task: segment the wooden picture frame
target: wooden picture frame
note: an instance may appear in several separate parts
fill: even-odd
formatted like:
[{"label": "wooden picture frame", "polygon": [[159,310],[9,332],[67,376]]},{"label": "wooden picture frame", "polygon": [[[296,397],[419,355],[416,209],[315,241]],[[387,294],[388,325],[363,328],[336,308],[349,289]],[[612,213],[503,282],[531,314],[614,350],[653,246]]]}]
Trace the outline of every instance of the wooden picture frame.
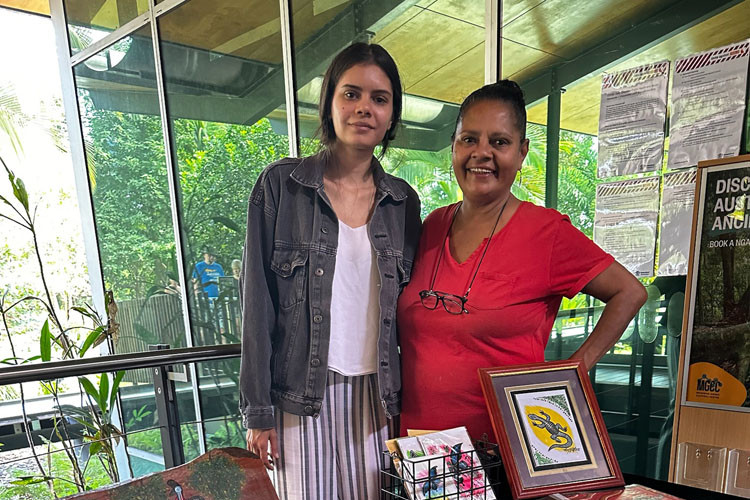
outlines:
[{"label": "wooden picture frame", "polygon": [[624,486],[624,480],[605,426],[588,376],[579,360],[563,360],[550,362],[504,367],[479,369],[479,376],[512,494],[515,499],[533,498],[555,493]]}]

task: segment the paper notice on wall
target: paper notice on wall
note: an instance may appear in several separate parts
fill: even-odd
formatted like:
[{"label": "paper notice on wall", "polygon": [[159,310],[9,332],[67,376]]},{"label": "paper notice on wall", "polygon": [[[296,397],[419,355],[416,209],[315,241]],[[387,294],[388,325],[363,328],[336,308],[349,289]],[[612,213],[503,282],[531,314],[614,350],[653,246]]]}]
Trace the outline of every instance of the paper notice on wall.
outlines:
[{"label": "paper notice on wall", "polygon": [[676,60],[672,93],[672,103],[668,165],[670,169],[694,166],[700,161],[735,156],[739,153],[745,102],[750,40],[745,41]]},{"label": "paper notice on wall", "polygon": [[599,184],[596,190],[596,203],[594,227],[594,241],[637,277],[653,276],[659,201],[659,176],[646,178]]},{"label": "paper notice on wall", "polygon": [[659,233],[659,257],[658,276],[687,275],[695,191],[696,170],[679,172],[663,175],[663,186],[661,216],[661,227]]},{"label": "paper notice on wall", "polygon": [[667,102],[667,89],[669,69],[669,61],[663,61],[603,75],[599,125],[598,177],[602,178],[654,171],[660,168],[662,163]]}]

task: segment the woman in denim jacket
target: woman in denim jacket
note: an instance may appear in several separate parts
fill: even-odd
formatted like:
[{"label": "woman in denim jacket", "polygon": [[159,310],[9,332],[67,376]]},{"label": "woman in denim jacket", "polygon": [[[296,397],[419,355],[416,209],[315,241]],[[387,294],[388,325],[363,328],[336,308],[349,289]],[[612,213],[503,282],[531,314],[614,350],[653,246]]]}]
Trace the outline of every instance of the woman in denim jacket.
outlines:
[{"label": "woman in denim jacket", "polygon": [[288,158],[268,166],[259,178],[250,197],[241,289],[243,293],[243,325],[240,404],[249,449],[260,456],[267,468],[275,470],[276,487],[281,499],[375,499],[379,497],[379,466],[387,432],[387,419],[400,412],[400,371],[395,315],[398,294],[408,280],[421,228],[419,198],[406,182],[385,173],[372,152],[380,144],[384,153],[400,120],[402,92],[396,64],[381,46],[356,43],[338,54],[326,72],[321,91],[320,108],[322,153],[304,159]]}]

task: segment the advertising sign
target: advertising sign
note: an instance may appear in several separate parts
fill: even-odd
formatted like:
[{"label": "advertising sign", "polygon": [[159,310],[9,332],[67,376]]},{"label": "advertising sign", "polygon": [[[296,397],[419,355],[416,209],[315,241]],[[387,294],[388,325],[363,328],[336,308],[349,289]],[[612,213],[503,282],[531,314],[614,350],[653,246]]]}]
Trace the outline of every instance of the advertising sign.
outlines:
[{"label": "advertising sign", "polygon": [[699,169],[698,209],[694,223],[695,239],[691,254],[692,266],[686,336],[686,365],[683,396],[683,405],[750,411],[748,392],[750,379],[750,161],[737,163],[710,166]]}]

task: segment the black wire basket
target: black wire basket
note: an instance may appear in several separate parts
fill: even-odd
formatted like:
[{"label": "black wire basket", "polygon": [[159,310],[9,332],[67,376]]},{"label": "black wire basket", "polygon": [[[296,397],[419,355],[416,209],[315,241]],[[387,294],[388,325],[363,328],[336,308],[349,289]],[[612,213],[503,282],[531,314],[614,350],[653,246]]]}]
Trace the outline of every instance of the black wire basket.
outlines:
[{"label": "black wire basket", "polygon": [[463,450],[458,453],[447,452],[443,455],[432,455],[402,460],[397,454],[384,451],[382,456],[381,473],[381,500],[397,499],[410,500],[419,500],[433,498],[442,498],[460,500],[488,500],[504,498],[501,494],[504,475],[498,445],[477,440],[472,450]]}]

